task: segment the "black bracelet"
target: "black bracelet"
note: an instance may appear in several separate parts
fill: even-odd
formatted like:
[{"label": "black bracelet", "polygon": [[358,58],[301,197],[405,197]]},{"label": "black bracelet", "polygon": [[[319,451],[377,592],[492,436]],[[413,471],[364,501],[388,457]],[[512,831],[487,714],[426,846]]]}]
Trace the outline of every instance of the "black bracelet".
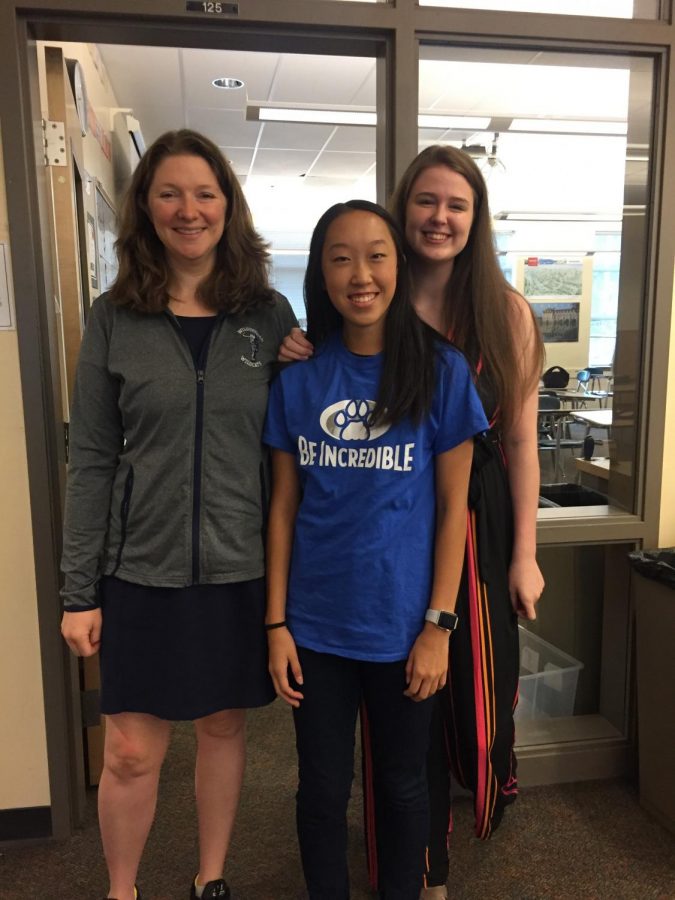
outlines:
[{"label": "black bracelet", "polygon": [[287,626],[286,620],[278,622],[264,625],[265,630],[268,631]]}]

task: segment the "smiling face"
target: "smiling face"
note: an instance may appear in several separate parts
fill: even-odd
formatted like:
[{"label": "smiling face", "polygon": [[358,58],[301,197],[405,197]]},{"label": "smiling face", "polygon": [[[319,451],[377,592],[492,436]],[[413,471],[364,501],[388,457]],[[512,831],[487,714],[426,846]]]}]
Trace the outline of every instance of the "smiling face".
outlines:
[{"label": "smiling face", "polygon": [[217,245],[224,231],[227,200],[210,165],[203,157],[194,155],[174,155],[165,157],[158,165],[148,191],[147,202],[148,213],[157,234],[164,246],[170,263],[180,266],[197,264],[209,271],[214,265]]},{"label": "smiling face", "polygon": [[327,230],[321,257],[322,271],[326,290],[333,305],[342,317],[344,339],[348,347],[356,352],[375,353],[382,349],[385,319],[396,290],[397,278],[397,254],[395,245],[386,223],[380,216],[368,211],[354,210],[341,215],[331,223]]},{"label": "smiling face", "polygon": [[408,243],[417,258],[417,264],[433,266],[445,265],[450,275],[456,257],[467,245],[474,215],[474,198],[472,189],[464,176],[445,165],[436,165],[423,170],[413,183],[406,204],[405,234]]}]

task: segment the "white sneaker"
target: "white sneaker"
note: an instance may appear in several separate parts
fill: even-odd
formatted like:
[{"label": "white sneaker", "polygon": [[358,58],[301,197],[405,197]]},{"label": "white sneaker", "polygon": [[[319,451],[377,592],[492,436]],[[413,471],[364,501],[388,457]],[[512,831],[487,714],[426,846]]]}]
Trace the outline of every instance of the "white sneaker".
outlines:
[{"label": "white sneaker", "polygon": [[447,888],[444,884],[443,886],[437,886],[422,888],[419,896],[419,900],[448,900],[448,893]]}]

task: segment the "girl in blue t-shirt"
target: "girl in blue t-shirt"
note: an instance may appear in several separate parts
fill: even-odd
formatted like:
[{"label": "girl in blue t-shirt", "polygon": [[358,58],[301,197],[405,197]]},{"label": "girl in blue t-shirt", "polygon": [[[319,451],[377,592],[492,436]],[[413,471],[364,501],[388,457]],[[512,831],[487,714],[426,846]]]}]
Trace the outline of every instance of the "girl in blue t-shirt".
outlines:
[{"label": "girl in blue t-shirt", "polygon": [[272,387],[264,439],[271,447],[274,478],[269,520],[267,625],[271,672],[277,693],[293,707],[299,762],[297,822],[301,854],[310,900],[348,900],[346,815],[352,780],[356,716],[361,702],[365,707],[379,796],[377,838],[380,895],[387,900],[417,900],[421,888],[428,831],[428,798],[424,771],[433,694],[446,683],[449,638],[457,620],[454,611],[465,549],[467,493],[474,435],[488,427],[465,359],[416,316],[409,297],[409,284],[399,230],[385,209],[366,201],[351,201],[331,207],[320,219],[312,236],[305,286],[309,338],[318,349],[310,362],[285,369]]}]

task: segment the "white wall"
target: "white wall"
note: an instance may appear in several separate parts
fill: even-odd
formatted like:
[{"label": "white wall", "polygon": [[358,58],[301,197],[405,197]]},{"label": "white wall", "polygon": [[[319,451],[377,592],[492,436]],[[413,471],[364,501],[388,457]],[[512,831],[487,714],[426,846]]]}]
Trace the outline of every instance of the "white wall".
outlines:
[{"label": "white wall", "polygon": [[[43,692],[33,548],[24,423],[16,331],[0,331],[0,407],[3,413],[3,426],[0,432],[0,527],[0,586],[0,715],[3,725],[0,743],[0,810],[50,805]],[[0,143],[0,241],[9,242],[9,233],[1,142]]]},{"label": "white wall", "polygon": [[[41,654],[40,647],[26,448],[17,336],[16,331],[0,331],[0,406],[3,416],[0,435],[0,540],[0,706],[2,737],[0,741],[0,810],[46,806],[51,804],[48,772]],[[66,56],[79,58],[84,69],[91,103],[108,137],[111,114],[117,103],[109,87],[105,73],[93,55],[91,44],[68,44]],[[89,133],[84,141],[85,165],[88,175],[98,179],[110,197],[114,199],[113,165],[106,157],[101,143]],[[0,241],[9,241],[10,233],[0,143]],[[45,98],[43,52],[39,46],[41,97]],[[41,99],[42,108],[46,110],[46,101]]]}]

